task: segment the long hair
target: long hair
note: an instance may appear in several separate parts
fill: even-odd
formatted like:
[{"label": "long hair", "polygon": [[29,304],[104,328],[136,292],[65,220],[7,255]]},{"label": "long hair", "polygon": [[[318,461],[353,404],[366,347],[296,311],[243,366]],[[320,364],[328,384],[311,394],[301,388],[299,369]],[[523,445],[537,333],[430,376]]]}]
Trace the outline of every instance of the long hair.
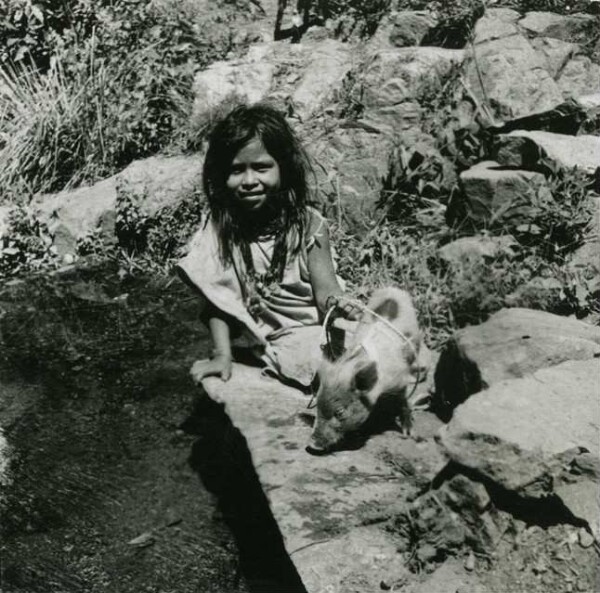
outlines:
[{"label": "long hair", "polygon": [[208,201],[211,216],[219,231],[220,254],[224,264],[232,264],[235,247],[240,249],[248,266],[249,252],[247,226],[231,192],[226,185],[233,159],[244,146],[254,138],[259,138],[267,151],[279,165],[281,180],[280,190],[270,198],[275,200],[279,215],[271,270],[275,272],[277,279],[281,280],[286,263],[288,253],[295,254],[300,250],[305,234],[307,208],[312,201],[306,177],[313,172],[307,155],[295,134],[281,113],[273,107],[262,104],[238,106],[216,125],[209,136],[209,144],[203,167],[203,189]]}]

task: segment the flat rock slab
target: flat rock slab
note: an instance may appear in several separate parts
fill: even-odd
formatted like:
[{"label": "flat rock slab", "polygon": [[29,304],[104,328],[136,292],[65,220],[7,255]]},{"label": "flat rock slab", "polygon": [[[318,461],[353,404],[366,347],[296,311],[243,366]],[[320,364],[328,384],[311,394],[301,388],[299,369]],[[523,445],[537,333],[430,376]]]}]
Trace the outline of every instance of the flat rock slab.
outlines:
[{"label": "flat rock slab", "polygon": [[494,157],[500,165],[525,169],[537,169],[542,158],[547,158],[564,168],[571,168],[576,167],[592,175],[600,165],[600,137],[590,135],[572,136],[542,131],[534,131],[516,130],[498,138]]},{"label": "flat rock slab", "polygon": [[600,328],[581,321],[531,309],[519,308],[502,309],[493,315],[483,324],[467,327],[457,331],[445,345],[435,372],[435,404],[443,415],[472,395],[503,380],[524,377],[537,370],[571,360],[584,360],[600,356]]},{"label": "flat rock slab", "polygon": [[[572,504],[573,515],[585,520],[597,534],[600,518],[597,493],[600,487],[600,360],[571,361],[539,370],[524,378],[502,381],[475,395],[456,409],[451,422],[440,430],[440,442],[450,460],[479,474],[506,489],[528,497],[542,497],[563,494],[563,502],[567,505]],[[578,466],[568,480],[564,480],[565,467]],[[580,457],[585,463],[577,462]]]},{"label": "flat rock slab", "polygon": [[[421,437],[406,440],[394,431],[371,437],[361,450],[338,452],[330,456],[314,457],[304,451],[312,429],[307,417],[308,396],[261,375],[259,369],[235,364],[232,378],[225,383],[215,378],[205,378],[203,385],[212,399],[223,404],[227,415],[246,440],[257,475],[284,540],[284,544],[308,592],[344,593],[377,590],[381,580],[402,578],[401,574],[390,574],[390,570],[404,571],[392,534],[379,525],[404,507],[408,497],[415,496],[419,488],[433,478],[445,463],[432,437],[440,425],[430,414],[424,414],[422,423],[417,416],[415,430]],[[415,475],[419,480],[407,478],[407,468]]]}]

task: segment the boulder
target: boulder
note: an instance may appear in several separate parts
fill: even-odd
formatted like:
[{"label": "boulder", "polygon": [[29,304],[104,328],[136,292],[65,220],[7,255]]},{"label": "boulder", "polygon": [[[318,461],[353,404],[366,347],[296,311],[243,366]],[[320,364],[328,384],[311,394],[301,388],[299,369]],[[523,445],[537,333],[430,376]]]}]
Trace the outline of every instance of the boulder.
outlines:
[{"label": "boulder", "polygon": [[483,324],[467,327],[455,332],[443,349],[435,373],[435,385],[434,404],[439,414],[447,418],[456,406],[474,394],[504,380],[523,377],[541,368],[552,366],[568,360],[585,360],[600,356],[600,328],[581,321],[531,309],[512,308],[502,310],[494,314]]},{"label": "boulder", "polygon": [[579,46],[574,43],[550,37],[539,37],[531,40],[531,45],[542,59],[545,68],[552,78],[556,79],[566,64],[578,50]]},{"label": "boulder", "polygon": [[241,59],[219,61],[212,64],[206,69],[196,74],[193,87],[194,99],[192,118],[198,118],[204,113],[217,106],[229,97],[235,96],[252,103],[265,98],[271,88],[275,72],[275,65],[270,58],[272,50],[272,44],[262,44],[251,47],[247,55]]},{"label": "boulder", "polygon": [[436,25],[437,21],[434,15],[428,11],[417,11],[403,10],[398,12],[394,11],[382,18],[375,33],[370,39],[367,45],[367,51],[370,52],[386,48],[418,46],[427,35]]},{"label": "boulder", "polygon": [[532,204],[538,192],[549,192],[544,176],[540,173],[521,170],[503,169],[495,161],[483,161],[460,174],[460,183],[463,191],[467,216],[478,225],[492,226],[500,222],[516,224],[527,220],[531,212]]},{"label": "boulder", "polygon": [[421,134],[421,126],[423,111],[420,105],[417,101],[408,101],[395,105],[383,106],[368,110],[361,116],[359,121],[366,126],[390,138],[399,137],[406,141],[410,142],[410,139]]},{"label": "boulder", "polygon": [[501,8],[495,9],[487,9],[483,17],[478,20],[474,28],[473,35],[473,43],[478,44],[519,34],[519,30],[516,24],[520,17],[519,13],[516,10]]},{"label": "boulder", "polygon": [[372,210],[380,196],[382,182],[388,171],[388,159],[391,149],[391,142],[381,134],[361,127],[339,127],[326,136],[307,140],[306,145],[317,166],[316,171],[319,191],[333,205],[339,206],[354,218],[361,219],[366,211]]},{"label": "boulder", "polygon": [[592,15],[580,14],[560,15],[552,12],[532,11],[519,21],[519,27],[530,36],[545,37],[550,37],[564,41],[584,44],[590,41],[594,31],[598,24],[597,18]]},{"label": "boulder", "polygon": [[454,67],[463,61],[464,51],[430,47],[415,47],[410,48],[384,49],[376,52],[366,63],[359,83],[362,90],[361,101],[365,110],[364,120],[371,125],[392,134],[398,125],[393,113],[404,104],[417,101],[425,90],[441,85],[444,79]]},{"label": "boulder", "polygon": [[567,62],[560,72],[557,82],[565,97],[571,97],[576,98],[585,95],[600,93],[600,65],[593,63],[589,57],[582,55],[578,55]]},{"label": "boulder", "polygon": [[514,247],[518,244],[512,236],[503,236],[497,237],[486,235],[479,235],[470,237],[463,237],[445,245],[438,250],[438,257],[443,261],[453,266],[458,266],[463,265],[468,262],[485,261],[493,260],[502,256],[510,256],[514,254]]},{"label": "boulder", "polygon": [[392,20],[392,25],[389,32],[389,41],[393,47],[401,47],[418,46],[425,37],[437,24],[435,17],[429,11],[402,11],[395,14]]},{"label": "boulder", "polygon": [[494,120],[506,121],[549,110],[562,102],[563,98],[559,88],[545,68],[545,60],[533,48],[526,38],[518,33],[518,29],[513,23],[486,15],[477,22],[474,32],[475,41],[468,53],[465,74],[467,84],[474,96]]},{"label": "boulder", "polygon": [[572,136],[542,131],[530,131],[516,130],[498,137],[494,151],[494,157],[499,164],[510,167],[517,167],[530,170],[539,168],[540,160],[546,157],[561,167],[568,168],[577,167],[590,175],[594,174],[600,163],[600,137],[590,135]]},{"label": "boulder", "polygon": [[302,75],[291,96],[295,111],[302,120],[311,116],[332,99],[335,92],[340,90],[344,79],[351,67],[351,55],[348,45],[335,40],[328,39],[315,44],[309,55],[308,61]]},{"label": "boulder", "polygon": [[572,360],[547,368],[542,368],[523,378],[501,381],[474,395],[456,409],[451,422],[440,430],[439,441],[449,460],[512,493],[525,498],[550,502],[549,495],[559,497],[575,518],[586,522],[596,536],[600,534],[600,507],[598,494],[600,490],[600,463],[598,445],[600,441],[600,408],[598,404],[598,379],[600,372],[600,360]]},{"label": "boulder", "polygon": [[432,438],[402,439],[392,431],[372,437],[361,450],[341,451],[331,456],[310,456],[305,450],[311,431],[307,407],[309,397],[273,379],[269,380],[255,367],[248,367],[236,363],[230,380],[226,383],[216,378],[206,378],[202,383],[211,398],[223,405],[225,413],[244,438],[259,482],[281,534],[284,545],[307,591],[342,593],[353,591],[376,591],[382,581],[393,583],[408,575],[408,570],[398,549],[398,536],[386,528],[387,520],[405,507],[409,496],[416,497],[419,488],[406,475],[418,476],[422,488],[440,471],[443,460]]},{"label": "boulder", "polygon": [[105,238],[112,238],[114,234],[115,208],[119,191],[126,191],[137,197],[141,209],[151,216],[166,206],[175,205],[199,184],[203,158],[196,155],[168,157],[157,156],[134,162],[120,173],[90,186],[67,190],[51,195],[43,195],[36,197],[34,204],[38,218],[47,225],[54,238],[57,255],[73,254],[78,240],[100,227]]}]

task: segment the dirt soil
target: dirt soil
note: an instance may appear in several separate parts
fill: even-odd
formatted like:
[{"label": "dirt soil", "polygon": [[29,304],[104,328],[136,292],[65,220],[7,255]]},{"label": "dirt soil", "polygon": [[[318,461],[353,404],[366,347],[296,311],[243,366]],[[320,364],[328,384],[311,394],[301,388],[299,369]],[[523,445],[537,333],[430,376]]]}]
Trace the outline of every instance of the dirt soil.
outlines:
[{"label": "dirt soil", "polygon": [[13,486],[3,493],[0,592],[125,593],[245,592],[249,590],[239,567],[237,547],[212,494],[205,487],[192,456],[202,456],[202,437],[184,432],[179,426],[199,426],[190,414],[199,392],[186,373],[193,360],[206,354],[207,343],[198,320],[197,305],[183,286],[165,279],[133,277],[115,267],[105,266],[9,285],[0,293],[0,340],[2,365],[0,411],[8,440],[15,450]]}]

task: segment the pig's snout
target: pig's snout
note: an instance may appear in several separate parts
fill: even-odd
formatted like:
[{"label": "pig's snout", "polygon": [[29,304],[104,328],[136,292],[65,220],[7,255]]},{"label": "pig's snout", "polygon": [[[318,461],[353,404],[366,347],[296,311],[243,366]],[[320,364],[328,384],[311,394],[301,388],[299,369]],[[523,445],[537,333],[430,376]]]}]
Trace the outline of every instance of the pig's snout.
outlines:
[{"label": "pig's snout", "polygon": [[307,452],[314,455],[323,455],[332,451],[341,438],[341,434],[330,425],[332,423],[324,422],[318,417],[306,449]]},{"label": "pig's snout", "polygon": [[315,441],[311,438],[309,443],[305,449],[309,454],[316,455],[326,455],[329,451],[328,449],[321,446]]}]

